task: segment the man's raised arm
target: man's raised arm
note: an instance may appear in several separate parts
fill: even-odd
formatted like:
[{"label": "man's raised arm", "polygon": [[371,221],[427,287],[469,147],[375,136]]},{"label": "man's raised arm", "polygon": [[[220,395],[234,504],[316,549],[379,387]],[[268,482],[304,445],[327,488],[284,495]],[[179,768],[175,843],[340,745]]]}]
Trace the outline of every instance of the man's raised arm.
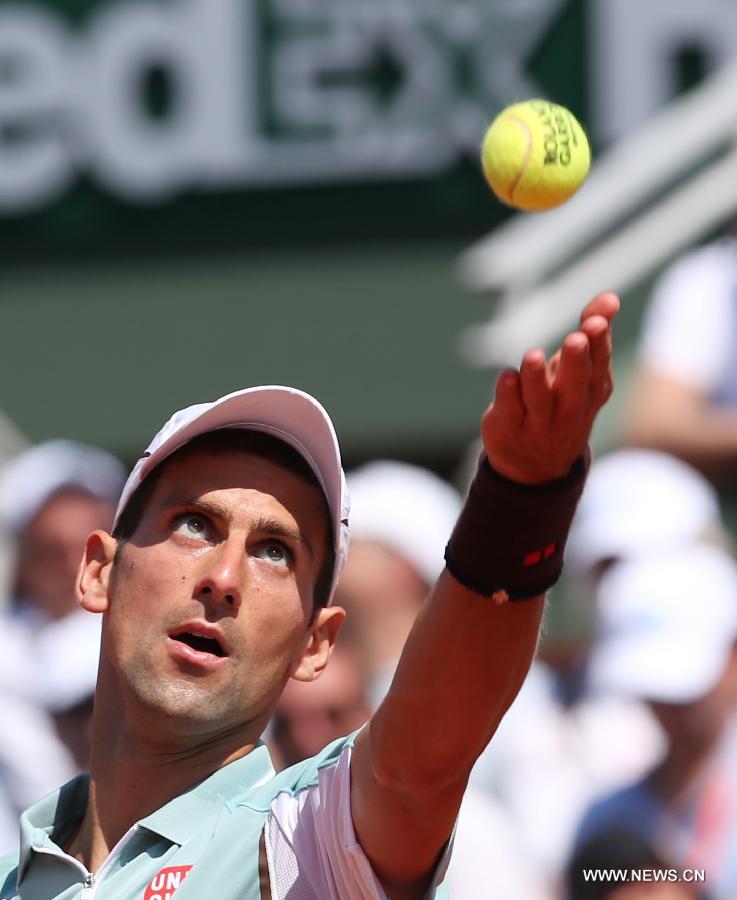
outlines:
[{"label": "man's raised arm", "polygon": [[614,294],[601,294],[582,312],[580,329],[566,337],[559,350],[548,362],[541,350],[528,351],[518,371],[509,369],[499,375],[494,402],[483,415],[481,431],[484,450],[478,473],[446,553],[447,566],[410,634],[388,695],[356,743],[352,763],[351,801],[355,830],[362,847],[393,900],[423,898],[439,856],[450,835],[471,769],[525,680],[537,644],[545,591],[558,577],[568,525],[583,484],[589,436],[595,417],[612,391],[610,324],[620,305]]}]

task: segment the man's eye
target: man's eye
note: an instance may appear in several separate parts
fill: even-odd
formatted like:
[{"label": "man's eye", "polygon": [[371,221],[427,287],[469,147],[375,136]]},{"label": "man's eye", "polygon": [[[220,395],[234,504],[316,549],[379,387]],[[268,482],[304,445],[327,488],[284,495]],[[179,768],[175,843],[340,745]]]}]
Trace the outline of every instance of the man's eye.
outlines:
[{"label": "man's eye", "polygon": [[204,538],[207,533],[207,521],[203,516],[191,513],[180,516],[175,523],[174,531],[187,537],[200,538]]},{"label": "man's eye", "polygon": [[277,566],[288,567],[291,561],[291,554],[287,547],[281,543],[276,541],[272,541],[264,544],[258,549],[258,555],[263,559]]}]

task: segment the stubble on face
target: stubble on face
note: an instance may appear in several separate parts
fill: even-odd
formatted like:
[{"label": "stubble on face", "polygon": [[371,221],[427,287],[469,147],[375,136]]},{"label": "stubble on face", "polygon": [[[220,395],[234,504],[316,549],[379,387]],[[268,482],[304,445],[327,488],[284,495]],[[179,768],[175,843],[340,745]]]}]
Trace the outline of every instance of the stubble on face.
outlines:
[{"label": "stubble on face", "polygon": [[[107,662],[103,666],[103,677],[113,682],[127,709],[169,732],[204,738],[251,728],[256,721],[264,724],[288,676],[289,667],[306,642],[312,604],[312,591],[325,550],[326,526],[323,501],[317,489],[268,460],[235,453],[176,461],[157,487],[140,528],[121,551],[110,581],[112,599],[103,634]],[[216,523],[217,540],[187,543],[171,537],[166,498],[175,484],[187,484],[192,495],[220,503],[232,518],[230,524]],[[229,646],[228,660],[212,672],[175,664],[167,652],[166,635],[183,623],[200,619],[219,627]],[[202,591],[202,578],[227,533],[235,529],[244,542],[242,598],[237,611]],[[271,570],[250,527],[257,518],[271,518],[310,535],[319,552],[313,560],[300,547],[292,573]]]}]

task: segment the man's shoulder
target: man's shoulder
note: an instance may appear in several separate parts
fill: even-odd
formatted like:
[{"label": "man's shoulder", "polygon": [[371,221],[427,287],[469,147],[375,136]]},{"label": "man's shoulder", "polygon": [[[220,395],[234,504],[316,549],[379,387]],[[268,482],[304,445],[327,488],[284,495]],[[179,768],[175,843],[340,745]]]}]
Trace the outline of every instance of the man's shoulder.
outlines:
[{"label": "man's shoulder", "polygon": [[278,795],[286,793],[294,796],[302,791],[317,785],[322,771],[336,766],[344,753],[352,750],[358,731],[330,743],[317,754],[282,770],[266,783],[255,788],[249,795],[247,805],[252,807],[257,806],[267,809]]},{"label": "man's shoulder", "polygon": [[354,746],[358,731],[347,736],[338,739],[330,743],[317,754],[285,769],[277,775],[277,781],[281,784],[287,785],[292,784],[295,790],[317,783],[321,771],[336,765],[346,750],[350,752]]}]

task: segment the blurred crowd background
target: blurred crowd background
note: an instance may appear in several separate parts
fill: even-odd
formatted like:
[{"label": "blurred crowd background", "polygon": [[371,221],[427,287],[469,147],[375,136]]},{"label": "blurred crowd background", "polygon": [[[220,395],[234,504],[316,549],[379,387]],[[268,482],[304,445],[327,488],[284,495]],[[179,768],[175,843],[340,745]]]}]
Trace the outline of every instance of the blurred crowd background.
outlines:
[{"label": "blurred crowd background", "polygon": [[[473,773],[457,826],[449,883],[453,900],[737,899],[737,244],[732,232],[737,214],[737,7],[729,0],[647,0],[633,17],[631,0],[85,0],[0,0],[0,612],[4,645],[0,663],[0,853],[18,846],[18,812],[86,766],[100,620],[76,607],[73,585],[85,538],[95,528],[108,528],[123,481],[149,437],[174,409],[258,382],[293,384],[315,394],[335,417],[352,495],[352,548],[337,598],[350,616],[327,672],[315,685],[289,684],[267,734],[276,765],[287,766],[364,723],[387,691],[405,639],[443,563],[443,552],[479,451],[477,425],[499,370],[528,346],[553,347],[589,295],[606,288],[621,291],[624,307],[616,328],[618,390],[595,434],[595,462],[570,536],[565,577],[552,593],[537,659],[520,695]],[[593,176],[571,203],[547,215],[516,216],[493,200],[481,177],[477,150],[487,123],[508,102],[541,95],[569,106],[588,129],[594,150]],[[588,869],[679,872],[680,881],[623,884],[584,877]]]}]

